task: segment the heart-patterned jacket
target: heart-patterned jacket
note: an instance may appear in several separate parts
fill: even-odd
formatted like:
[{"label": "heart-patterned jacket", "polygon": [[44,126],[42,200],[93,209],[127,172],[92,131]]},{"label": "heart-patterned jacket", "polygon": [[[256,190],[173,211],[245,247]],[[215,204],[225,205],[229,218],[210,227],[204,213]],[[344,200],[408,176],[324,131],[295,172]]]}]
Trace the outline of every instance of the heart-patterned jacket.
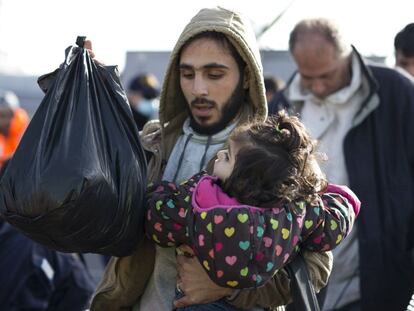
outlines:
[{"label": "heart-patterned jacket", "polygon": [[201,173],[179,185],[166,181],[148,187],[146,234],[160,246],[169,247],[185,244],[192,247],[201,264],[215,283],[224,287],[241,288],[250,288],[260,286],[297,255],[303,248],[318,252],[331,250],[343,240],[351,230],[356,216],[359,212],[360,202],[350,189],[344,186],[329,185],[326,192],[311,203],[301,201],[285,203],[281,202],[272,208],[263,208],[245,205],[224,193],[219,184],[217,178]]}]

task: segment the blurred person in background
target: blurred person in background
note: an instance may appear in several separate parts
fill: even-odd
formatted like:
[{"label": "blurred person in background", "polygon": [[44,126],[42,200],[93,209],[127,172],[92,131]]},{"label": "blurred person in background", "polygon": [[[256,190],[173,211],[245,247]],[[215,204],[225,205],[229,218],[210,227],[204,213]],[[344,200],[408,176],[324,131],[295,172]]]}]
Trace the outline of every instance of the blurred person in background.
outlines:
[{"label": "blurred person in background", "polygon": [[14,311],[30,310],[35,311],[79,311],[87,308],[95,286],[88,272],[77,255],[57,252],[35,242],[25,236],[9,224],[0,219],[0,280],[1,284],[0,299],[1,310]]},{"label": "blurred person in background", "polygon": [[157,78],[152,74],[148,73],[144,73],[136,76],[130,81],[127,92],[128,101],[129,101],[133,115],[135,121],[139,131],[141,131],[144,125],[150,120],[154,119],[158,117],[158,104],[159,88],[159,84]]},{"label": "blurred person in background", "polygon": [[[85,310],[89,305],[95,286],[91,276],[80,258],[77,254],[68,254],[55,251],[35,242],[24,235],[11,225],[0,218],[0,282],[1,286],[0,295],[0,310],[15,311],[76,311]],[[0,179],[3,174],[8,162],[0,170]]]},{"label": "blurred person in background", "polygon": [[[272,107],[277,104],[275,102],[276,98],[276,94],[284,88],[286,84],[283,80],[275,76],[265,76],[264,79],[265,88],[266,94],[266,98],[269,111],[270,113],[270,107]],[[286,108],[288,107],[278,107],[278,111]]]},{"label": "blurred person in background", "polygon": [[[6,222],[0,219],[0,282],[2,290],[0,292],[0,310],[17,311],[27,310],[36,311],[62,311],[71,310],[76,311],[85,309],[88,305],[95,286],[93,281],[83,262],[77,254],[66,254],[55,251],[33,241]],[[0,90],[0,178],[3,174],[9,161],[16,149],[29,123],[29,117],[25,110],[20,107],[18,98],[12,91]]]},{"label": "blurred person in background", "polygon": [[274,97],[278,91],[282,90],[285,86],[285,82],[281,79],[275,76],[265,76],[264,79],[267,103],[269,104],[274,98]]},{"label": "blurred person in background", "polygon": [[320,18],[300,21],[290,33],[289,48],[298,69],[290,79],[285,89],[277,94],[277,102],[268,110],[273,111],[280,107],[290,107],[292,113],[299,114],[302,121],[310,132],[319,142],[319,151],[327,153],[328,159],[323,167],[329,181],[350,186],[362,202],[361,212],[350,235],[333,251],[334,257],[333,269],[328,283],[324,310],[358,311],[385,310],[404,310],[414,289],[414,148],[412,143],[414,135],[414,85],[404,76],[392,69],[367,63],[353,46],[344,39],[339,29],[332,21]]},{"label": "blurred person in background", "polygon": [[29,123],[29,117],[26,111],[19,106],[19,101],[17,97],[12,91],[0,90],[0,169],[6,161],[10,159],[17,147],[23,134]]},{"label": "blurred person in background", "polygon": [[394,42],[395,53],[396,65],[397,68],[402,68],[414,78],[414,23],[410,23],[403,28],[395,37]]}]

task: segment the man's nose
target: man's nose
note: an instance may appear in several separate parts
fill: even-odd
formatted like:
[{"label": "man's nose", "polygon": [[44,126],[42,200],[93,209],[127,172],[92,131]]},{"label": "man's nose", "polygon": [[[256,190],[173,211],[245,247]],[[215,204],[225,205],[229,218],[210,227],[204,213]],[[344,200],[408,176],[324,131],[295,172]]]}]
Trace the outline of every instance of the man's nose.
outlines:
[{"label": "man's nose", "polygon": [[312,83],[311,87],[311,91],[315,96],[320,98],[324,98],[326,94],[326,86],[323,81],[318,80],[314,80]]},{"label": "man's nose", "polygon": [[207,84],[205,80],[202,76],[203,75],[198,75],[196,74],[194,79],[193,82],[193,87],[192,92],[194,96],[198,97],[202,97],[208,95],[208,89]]}]

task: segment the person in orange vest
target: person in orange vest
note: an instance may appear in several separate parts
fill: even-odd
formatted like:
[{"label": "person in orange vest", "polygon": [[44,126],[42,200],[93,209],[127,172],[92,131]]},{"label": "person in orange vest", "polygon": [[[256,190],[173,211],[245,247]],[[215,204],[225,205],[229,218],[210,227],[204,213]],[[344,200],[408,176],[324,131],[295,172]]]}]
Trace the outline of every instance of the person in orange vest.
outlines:
[{"label": "person in orange vest", "polygon": [[13,92],[0,90],[0,169],[4,164],[5,162],[11,158],[17,147],[23,134],[29,123],[29,117],[26,111],[19,106],[19,101],[17,97]]}]

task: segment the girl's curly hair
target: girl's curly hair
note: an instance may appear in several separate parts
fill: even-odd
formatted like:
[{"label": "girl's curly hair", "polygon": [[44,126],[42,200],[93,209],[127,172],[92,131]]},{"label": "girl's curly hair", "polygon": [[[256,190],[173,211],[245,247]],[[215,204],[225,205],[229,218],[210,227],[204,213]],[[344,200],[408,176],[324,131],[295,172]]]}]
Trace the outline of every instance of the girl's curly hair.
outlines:
[{"label": "girl's curly hair", "polygon": [[297,117],[289,116],[282,110],[277,115],[270,117],[264,122],[255,122],[239,127],[231,134],[230,139],[238,148],[233,171],[229,177],[223,184],[223,190],[245,204],[263,207],[273,207],[281,201],[288,202],[299,200],[309,202],[313,200],[319,192],[324,190],[327,185],[326,179],[321,172],[317,160],[317,155],[314,151],[316,144]]}]

